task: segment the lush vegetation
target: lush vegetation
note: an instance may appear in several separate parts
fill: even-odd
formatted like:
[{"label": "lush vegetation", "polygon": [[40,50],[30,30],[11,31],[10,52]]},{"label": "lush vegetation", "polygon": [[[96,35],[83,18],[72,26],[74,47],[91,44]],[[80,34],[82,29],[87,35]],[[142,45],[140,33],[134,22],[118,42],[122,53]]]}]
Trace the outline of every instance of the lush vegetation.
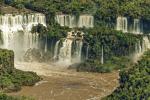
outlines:
[{"label": "lush vegetation", "polygon": [[43,39],[47,37],[49,39],[53,39],[51,38],[55,39],[53,38],[58,39],[65,37],[66,37],[67,32],[70,30],[69,28],[65,27],[60,27],[60,25],[59,25],[55,23],[56,24],[52,24],[55,26],[52,27],[48,25],[48,27],[47,28],[41,24],[36,25],[38,26],[33,26],[32,30],[30,31],[34,34],[35,33],[39,34],[39,36],[42,40]]},{"label": "lush vegetation", "polygon": [[36,73],[30,72],[25,72],[18,70],[14,68],[14,55],[13,51],[6,50],[0,49],[0,66],[1,64],[0,69],[0,90],[3,91],[8,92],[13,91],[17,91],[21,89],[21,85],[22,86],[24,85],[29,86],[33,85],[40,80],[40,77],[37,76]]},{"label": "lush vegetation", "polygon": [[150,49],[149,51],[145,53],[140,61],[135,65],[131,68],[127,70],[124,70],[120,72],[120,85],[111,95],[104,99],[109,100],[149,100],[150,98]]},{"label": "lush vegetation", "polygon": [[46,15],[47,27],[47,33],[49,37],[53,37],[58,38],[64,37],[66,33],[69,29],[67,27],[63,27],[63,28],[55,22],[55,16],[57,13],[72,14],[78,16],[78,15],[86,13],[86,14],[90,14],[94,15],[95,23],[95,27],[99,27],[97,28],[94,29],[96,30],[100,27],[106,27],[113,28],[114,30],[116,23],[116,18],[119,16],[125,16],[132,19],[132,18],[136,18],[143,19],[143,22],[145,22],[145,26],[144,24],[146,34],[149,33],[149,27],[146,27],[149,25],[150,21],[150,9],[149,11],[150,1],[148,0],[121,0],[123,1],[115,0],[70,0],[65,0],[63,1],[57,0],[14,0],[1,0],[1,2],[5,3],[17,8],[21,9],[25,8],[40,12],[45,14]]},{"label": "lush vegetation", "polygon": [[[0,84],[1,90],[6,92],[17,91],[21,89],[21,86],[31,86],[33,85],[41,79],[34,73],[32,72],[25,72],[18,70],[14,69],[12,73],[4,72],[6,73],[1,73],[0,78]],[[6,67],[5,69],[7,69]]]},{"label": "lush vegetation", "polygon": [[110,72],[114,70],[118,70],[127,68],[127,66],[130,66],[132,64],[131,59],[130,59],[127,57],[112,57],[111,59],[107,61],[103,64],[99,61],[101,61],[101,59],[98,60],[97,58],[96,60],[90,59],[82,63],[78,64],[76,69],[78,70],[76,71],[82,71],[91,72],[106,73]]},{"label": "lush vegetation", "polygon": [[[107,27],[103,27],[95,26],[95,27],[91,29],[81,28],[77,28],[73,30],[80,30],[84,32],[84,37],[83,58],[85,59],[86,54],[87,46],[89,47],[88,52],[88,59],[81,63],[82,64],[77,64],[77,71],[81,71],[98,72],[109,72],[115,69],[120,69],[124,68],[132,63],[132,56],[130,59],[129,56],[134,53],[135,53],[136,49],[136,44],[143,41],[143,36],[141,35],[136,35],[128,33],[125,34],[120,31],[115,31],[114,29]],[[61,27],[57,24],[53,24],[56,25],[50,32],[48,28],[47,30],[40,24],[32,28],[32,33],[34,33],[38,32],[40,34],[44,36],[48,36],[49,40],[51,40],[50,43],[48,44],[53,45],[51,42],[54,39],[55,44],[57,40],[61,38],[66,37],[66,34],[70,29],[66,27]],[[102,47],[103,49],[104,63],[104,64],[101,63],[102,51]],[[47,34],[43,35],[43,33],[44,32]]]},{"label": "lush vegetation", "polygon": [[[88,45],[88,60],[80,64],[79,65],[77,68],[78,71],[83,71],[102,72],[107,72],[111,71],[115,69],[120,69],[124,68],[130,64],[132,63],[132,57],[129,57],[130,55],[135,53],[136,49],[135,45],[141,41],[142,44],[142,36],[140,35],[135,35],[128,33],[130,34],[124,34],[120,32],[115,31],[110,29],[108,30],[105,28],[100,28],[96,30],[95,29],[85,30],[84,30],[86,34],[85,35],[84,37],[85,41],[85,45],[86,45],[84,50],[85,54],[83,55],[86,55],[86,49]],[[102,57],[103,56],[103,59],[104,63],[103,65],[101,61]],[[87,32],[91,33],[92,34],[88,34]],[[103,51],[103,55],[102,54]]]},{"label": "lush vegetation", "polygon": [[64,33],[66,29],[63,29],[58,25],[55,22],[54,18],[57,13],[72,14],[78,16],[78,15],[86,13],[86,14],[90,14],[94,15],[95,21],[95,26],[99,26],[100,27],[104,26],[106,27],[110,27],[114,29],[115,27],[116,22],[116,18],[119,16],[125,16],[132,19],[134,18],[138,18],[143,20],[147,25],[145,25],[146,29],[145,31],[148,30],[149,32],[149,28],[147,26],[150,22],[150,11],[149,7],[150,5],[150,1],[148,0],[120,0],[122,1],[116,0],[73,0],[66,0],[62,1],[58,0],[17,0],[1,0],[1,2],[3,2],[17,8],[21,9],[26,8],[31,9],[31,10],[40,12],[45,14],[47,18],[48,30],[48,34],[49,32],[50,36],[54,35],[59,37],[60,33]]},{"label": "lush vegetation", "polygon": [[[21,9],[26,8],[43,13],[46,15],[47,27],[47,31],[48,37],[54,37],[58,39],[59,38],[65,37],[66,32],[69,30],[67,27],[60,27],[55,21],[55,16],[57,13],[72,14],[78,16],[78,15],[86,13],[86,14],[90,14],[94,15],[95,23],[95,27],[98,27],[98,28],[93,29],[96,30],[100,27],[106,27],[114,29],[116,24],[116,18],[119,16],[126,16],[129,18],[138,18],[143,19],[143,22],[145,22],[145,26],[144,24],[146,34],[147,33],[149,33],[149,27],[146,27],[149,25],[150,19],[150,9],[149,11],[150,1],[148,0],[121,0],[123,1],[115,0],[70,0],[66,0],[62,1],[58,0],[15,0],[3,0],[0,2],[3,2],[17,8]],[[44,30],[43,34],[45,32]]]},{"label": "lush vegetation", "polygon": [[0,100],[35,100],[33,98],[27,97],[21,96],[23,97],[14,97],[6,95],[7,94],[0,93]]},{"label": "lush vegetation", "polygon": [[45,12],[59,12],[76,14],[83,13],[93,13],[98,12],[102,15],[98,17],[104,18],[105,16],[109,21],[109,17],[114,17],[120,15],[130,16],[135,18],[143,17],[147,19],[149,19],[150,17],[150,9],[149,11],[150,1],[148,0],[120,0],[122,1],[116,0],[95,0],[64,0],[63,2],[59,0],[22,0],[1,0],[1,2],[5,2],[6,4],[10,4],[17,7],[21,8],[25,7],[29,7],[31,9],[40,11]]},{"label": "lush vegetation", "polygon": [[[140,41],[142,41],[142,37],[144,37],[141,35],[127,34],[128,33],[124,34],[121,32],[120,32],[105,28],[100,28],[96,29],[95,28],[87,30],[84,32],[86,33],[84,38],[86,42],[87,44],[88,42],[89,48],[89,58],[92,59],[99,59],[101,58],[102,46],[104,50],[104,55],[106,58],[104,59],[107,59],[111,57],[112,56],[126,56],[131,54],[134,53],[135,49],[135,44],[139,42]],[[87,33],[88,31],[90,34]]]},{"label": "lush vegetation", "polygon": [[[54,44],[61,38],[67,37],[66,36],[67,32],[71,30],[67,27],[62,27],[58,24],[55,21],[55,16],[57,13],[72,14],[77,16],[85,13],[94,15],[95,23],[94,28],[92,29],[81,28],[83,29],[76,28],[75,30],[80,30],[84,32],[85,33],[84,40],[84,48],[83,50],[85,54],[86,52],[86,48],[89,44],[89,51],[88,60],[84,62],[78,67],[78,71],[83,71],[89,69],[93,68],[92,70],[96,71],[98,68],[98,72],[106,72],[111,70],[112,69],[116,69],[116,67],[118,68],[116,64],[110,64],[115,60],[124,61],[128,61],[129,59],[130,58],[126,57],[135,52],[135,45],[140,41],[142,41],[142,35],[124,34],[121,32],[113,30],[116,24],[116,17],[121,15],[122,16],[127,16],[133,18],[141,18],[148,21],[149,19],[150,9],[149,11],[148,7],[150,4],[149,0],[121,0],[123,1],[115,0],[81,0],[64,0],[63,2],[58,0],[24,0],[5,0],[5,4],[8,4],[12,6],[20,9],[27,8],[36,11],[44,13],[46,15],[47,23],[47,28],[45,27],[40,24],[32,28],[32,33],[39,33],[42,41],[48,41],[49,46],[48,47],[50,54],[47,55],[54,55],[50,53],[54,53],[52,52],[55,50],[50,48],[54,48]],[[106,65],[101,64],[102,49],[103,47],[104,57],[104,62]],[[83,64],[92,65],[87,68],[81,67],[85,65]],[[122,64],[121,68],[125,66],[126,65]],[[99,69],[104,69],[103,71],[99,70]],[[106,67],[106,66],[110,66],[111,67]],[[108,68],[110,69],[105,69]]]},{"label": "lush vegetation", "polygon": [[[142,19],[145,24],[146,30],[149,34],[150,12],[150,0],[62,0],[64,1],[56,0],[0,0],[0,2],[10,5],[19,9],[23,9],[25,8],[40,12],[45,14],[47,19],[47,28],[40,24],[32,28],[32,34],[38,33],[43,41],[51,41],[47,43],[53,46],[58,39],[66,37],[66,33],[71,30],[67,27],[62,27],[55,22],[55,15],[63,13],[66,14],[72,14],[77,16],[84,13],[93,15],[95,20],[95,24],[93,29],[86,29],[84,28],[80,29],[76,29],[85,32],[84,41],[84,46],[83,50],[85,54],[87,46],[89,46],[89,50],[88,59],[82,63],[77,65],[77,71],[104,72],[109,72],[115,69],[123,69],[127,67],[127,66],[131,66],[131,58],[129,58],[129,55],[134,53],[136,50],[135,46],[137,43],[142,41],[142,35],[124,34],[121,32],[114,30],[116,23],[116,18],[119,16],[125,16],[130,19],[137,18]],[[145,99],[147,100],[150,93],[150,88],[149,83],[150,85],[150,79],[149,75],[150,73],[149,69],[150,63],[150,51],[143,56],[141,61],[136,65],[132,68],[128,70],[121,71],[120,76],[120,86],[106,99],[111,100],[128,100]],[[13,62],[9,63],[7,61],[3,54],[4,59],[0,59],[1,63],[4,64],[0,70],[1,71],[0,76],[0,84],[1,90],[9,91],[12,90],[16,90],[20,89],[22,85],[32,85],[39,80],[35,73],[29,72],[23,72],[12,68]],[[101,63],[102,53],[102,48],[103,50],[104,64]],[[2,98],[6,96],[2,94]]]}]

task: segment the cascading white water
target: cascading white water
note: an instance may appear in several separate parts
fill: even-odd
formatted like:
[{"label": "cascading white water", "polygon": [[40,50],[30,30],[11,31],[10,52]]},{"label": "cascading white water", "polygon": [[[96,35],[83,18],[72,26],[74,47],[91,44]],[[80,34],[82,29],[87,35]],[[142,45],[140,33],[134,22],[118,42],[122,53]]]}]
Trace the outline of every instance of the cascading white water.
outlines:
[{"label": "cascading white water", "polygon": [[46,22],[45,17],[43,14],[35,13],[36,14],[32,14],[16,15],[9,14],[1,15],[0,18],[0,27],[1,31],[5,33],[10,32],[16,32],[21,30],[30,31],[31,31],[32,27],[33,26],[37,25],[39,23],[44,25],[45,26],[46,26]]},{"label": "cascading white water", "polygon": [[138,49],[137,53],[141,53],[142,51],[142,46],[140,41],[139,40],[137,47],[137,51]]},{"label": "cascading white water", "polygon": [[20,60],[20,58],[27,49],[32,48],[38,48],[39,41],[38,38],[38,34],[33,34],[30,32],[33,26],[34,26],[40,23],[41,24],[44,26],[46,26],[46,20],[44,15],[39,13],[35,13],[33,14],[16,15],[15,15],[10,14],[0,15],[0,30],[3,32],[1,33],[3,40],[3,45],[2,43],[1,48],[5,48],[7,49],[14,50],[15,54],[15,58],[19,57]]},{"label": "cascading white water", "polygon": [[45,47],[44,50],[46,54],[47,51],[47,35],[46,37]]},{"label": "cascading white water", "polygon": [[124,32],[128,32],[128,22],[126,17],[118,17],[117,20],[117,25],[116,29],[119,30],[123,31]]},{"label": "cascading white water", "polygon": [[75,16],[69,15],[65,15],[61,14],[63,15],[56,15],[55,20],[58,21],[56,22],[60,24],[60,26],[68,26],[70,28],[76,27],[76,21]]},{"label": "cascading white water", "polygon": [[70,28],[78,27],[82,28],[83,27],[90,28],[94,27],[93,23],[94,25],[94,17],[90,15],[80,15],[79,18],[76,17],[72,15],[66,15],[62,14],[60,15],[56,15],[55,19],[58,24],[60,24],[60,26],[68,26]]},{"label": "cascading white water", "polygon": [[57,22],[61,25],[59,26],[65,26],[65,15],[58,15],[60,16],[56,16],[56,18]]},{"label": "cascading white water", "polygon": [[88,55],[89,57],[88,53],[89,55],[89,45],[88,43],[86,50],[86,60],[88,60]]},{"label": "cascading white water", "polygon": [[136,43],[136,47],[135,50],[136,48],[135,52],[136,51],[133,57],[133,62],[137,62],[143,54],[143,53],[149,49],[150,49],[150,41],[148,37],[149,36],[145,36],[143,37],[142,46],[140,40],[137,45]]},{"label": "cascading white water", "polygon": [[117,19],[116,31],[117,30],[121,31],[125,33],[127,32],[135,34],[143,34],[142,30],[143,32],[143,30],[141,26],[142,24],[140,20],[141,19],[134,19],[132,23],[130,23],[132,27],[129,27],[132,29],[128,29],[128,26],[130,26],[128,22],[128,19],[125,17],[120,17],[120,15]]},{"label": "cascading white water", "polygon": [[65,39],[63,42],[63,46],[60,48],[59,59],[59,63],[67,64],[71,64],[71,59],[72,55],[71,57],[72,43],[73,41],[69,39]]},{"label": "cascading white water", "polygon": [[132,28],[132,33],[137,34],[142,34],[140,24],[141,24],[139,19],[134,19],[133,30]]},{"label": "cascading white water", "polygon": [[101,64],[104,64],[104,53],[103,49],[104,49],[102,45],[101,57]]},{"label": "cascading white water", "polygon": [[150,49],[150,41],[148,37],[146,35],[145,37],[144,35],[143,40],[142,50],[145,51],[148,49]]},{"label": "cascading white water", "polygon": [[[62,41],[62,47],[60,47],[59,52],[58,54],[58,48],[59,48],[58,46],[61,41],[60,40],[56,42],[54,54],[54,59],[57,59],[58,56],[58,63],[65,65],[69,65],[73,63],[76,63],[81,62],[82,47],[83,45],[82,38],[83,40],[83,34],[82,32],[77,32],[71,31],[70,33],[69,31],[67,37],[63,40]],[[79,33],[80,33],[81,36],[80,37],[76,35]],[[74,46],[74,48],[76,49],[72,49],[73,46]],[[73,44],[74,41],[75,45],[74,45]],[[72,54],[73,52],[73,56]],[[72,51],[73,50],[75,51]]]},{"label": "cascading white water", "polygon": [[57,59],[58,55],[58,50],[60,41],[61,40],[57,41],[54,49],[54,57],[52,58]]},{"label": "cascading white water", "polygon": [[133,62],[137,62],[139,59],[141,55],[142,57],[142,55],[144,51],[142,50],[142,46],[140,40],[137,44],[136,42],[135,49],[135,53],[132,55],[133,59],[132,57],[133,61]]},{"label": "cascading white water", "polygon": [[74,41],[76,42],[75,51],[75,55],[73,59],[75,60],[72,62],[76,63],[75,62],[77,63],[82,61],[81,60],[82,48],[83,44],[82,40],[78,41]]},{"label": "cascading white water", "polygon": [[81,15],[80,17],[79,15],[78,27],[88,27],[86,28],[95,27],[93,26],[94,20],[93,16],[85,15]]}]

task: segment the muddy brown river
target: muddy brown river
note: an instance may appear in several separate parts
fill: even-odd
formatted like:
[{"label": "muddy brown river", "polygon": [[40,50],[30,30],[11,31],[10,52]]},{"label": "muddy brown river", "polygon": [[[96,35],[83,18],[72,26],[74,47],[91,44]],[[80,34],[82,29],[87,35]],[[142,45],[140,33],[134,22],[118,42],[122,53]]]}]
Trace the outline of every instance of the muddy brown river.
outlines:
[{"label": "muddy brown river", "polygon": [[115,71],[111,73],[103,73],[105,74],[97,73],[77,72],[73,70],[68,70],[67,67],[63,67],[56,65],[52,64],[38,63],[20,63],[20,62],[15,64],[16,68],[19,69],[26,71],[33,71],[35,72],[43,78],[43,80],[35,84],[34,86],[30,87],[22,87],[22,90],[18,92],[14,92],[9,94],[9,95],[22,96],[29,96],[35,98],[35,100],[99,100],[104,97],[112,93],[116,88],[119,85],[118,80],[119,76],[117,71]]}]

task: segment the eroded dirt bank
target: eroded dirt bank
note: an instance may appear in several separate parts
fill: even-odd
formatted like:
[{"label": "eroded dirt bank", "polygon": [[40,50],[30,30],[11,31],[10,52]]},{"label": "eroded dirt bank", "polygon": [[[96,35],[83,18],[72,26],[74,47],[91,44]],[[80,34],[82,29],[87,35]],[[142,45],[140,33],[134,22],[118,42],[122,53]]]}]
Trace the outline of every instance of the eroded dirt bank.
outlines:
[{"label": "eroded dirt bank", "polygon": [[92,73],[80,72],[76,72],[73,70],[67,70],[67,68],[50,64],[38,63],[16,63],[16,68],[27,71],[33,71],[35,72],[43,78],[43,80],[32,87],[23,87],[21,91],[15,93],[11,93],[8,95],[21,95],[34,97],[37,100],[99,100],[103,97],[110,94],[118,85],[118,76],[119,76],[117,71],[110,73],[101,74],[99,73]]}]

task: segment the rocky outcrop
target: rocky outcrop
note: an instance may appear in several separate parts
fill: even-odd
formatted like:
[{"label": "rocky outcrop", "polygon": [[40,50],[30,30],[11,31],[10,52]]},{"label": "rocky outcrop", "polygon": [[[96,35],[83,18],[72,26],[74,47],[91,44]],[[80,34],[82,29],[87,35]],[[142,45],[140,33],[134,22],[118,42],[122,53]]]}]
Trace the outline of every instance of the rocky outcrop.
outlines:
[{"label": "rocky outcrop", "polygon": [[40,50],[33,48],[35,49],[30,49],[32,48],[28,49],[24,56],[24,61],[29,62],[36,61],[40,62],[42,59],[42,52],[41,54]]}]

